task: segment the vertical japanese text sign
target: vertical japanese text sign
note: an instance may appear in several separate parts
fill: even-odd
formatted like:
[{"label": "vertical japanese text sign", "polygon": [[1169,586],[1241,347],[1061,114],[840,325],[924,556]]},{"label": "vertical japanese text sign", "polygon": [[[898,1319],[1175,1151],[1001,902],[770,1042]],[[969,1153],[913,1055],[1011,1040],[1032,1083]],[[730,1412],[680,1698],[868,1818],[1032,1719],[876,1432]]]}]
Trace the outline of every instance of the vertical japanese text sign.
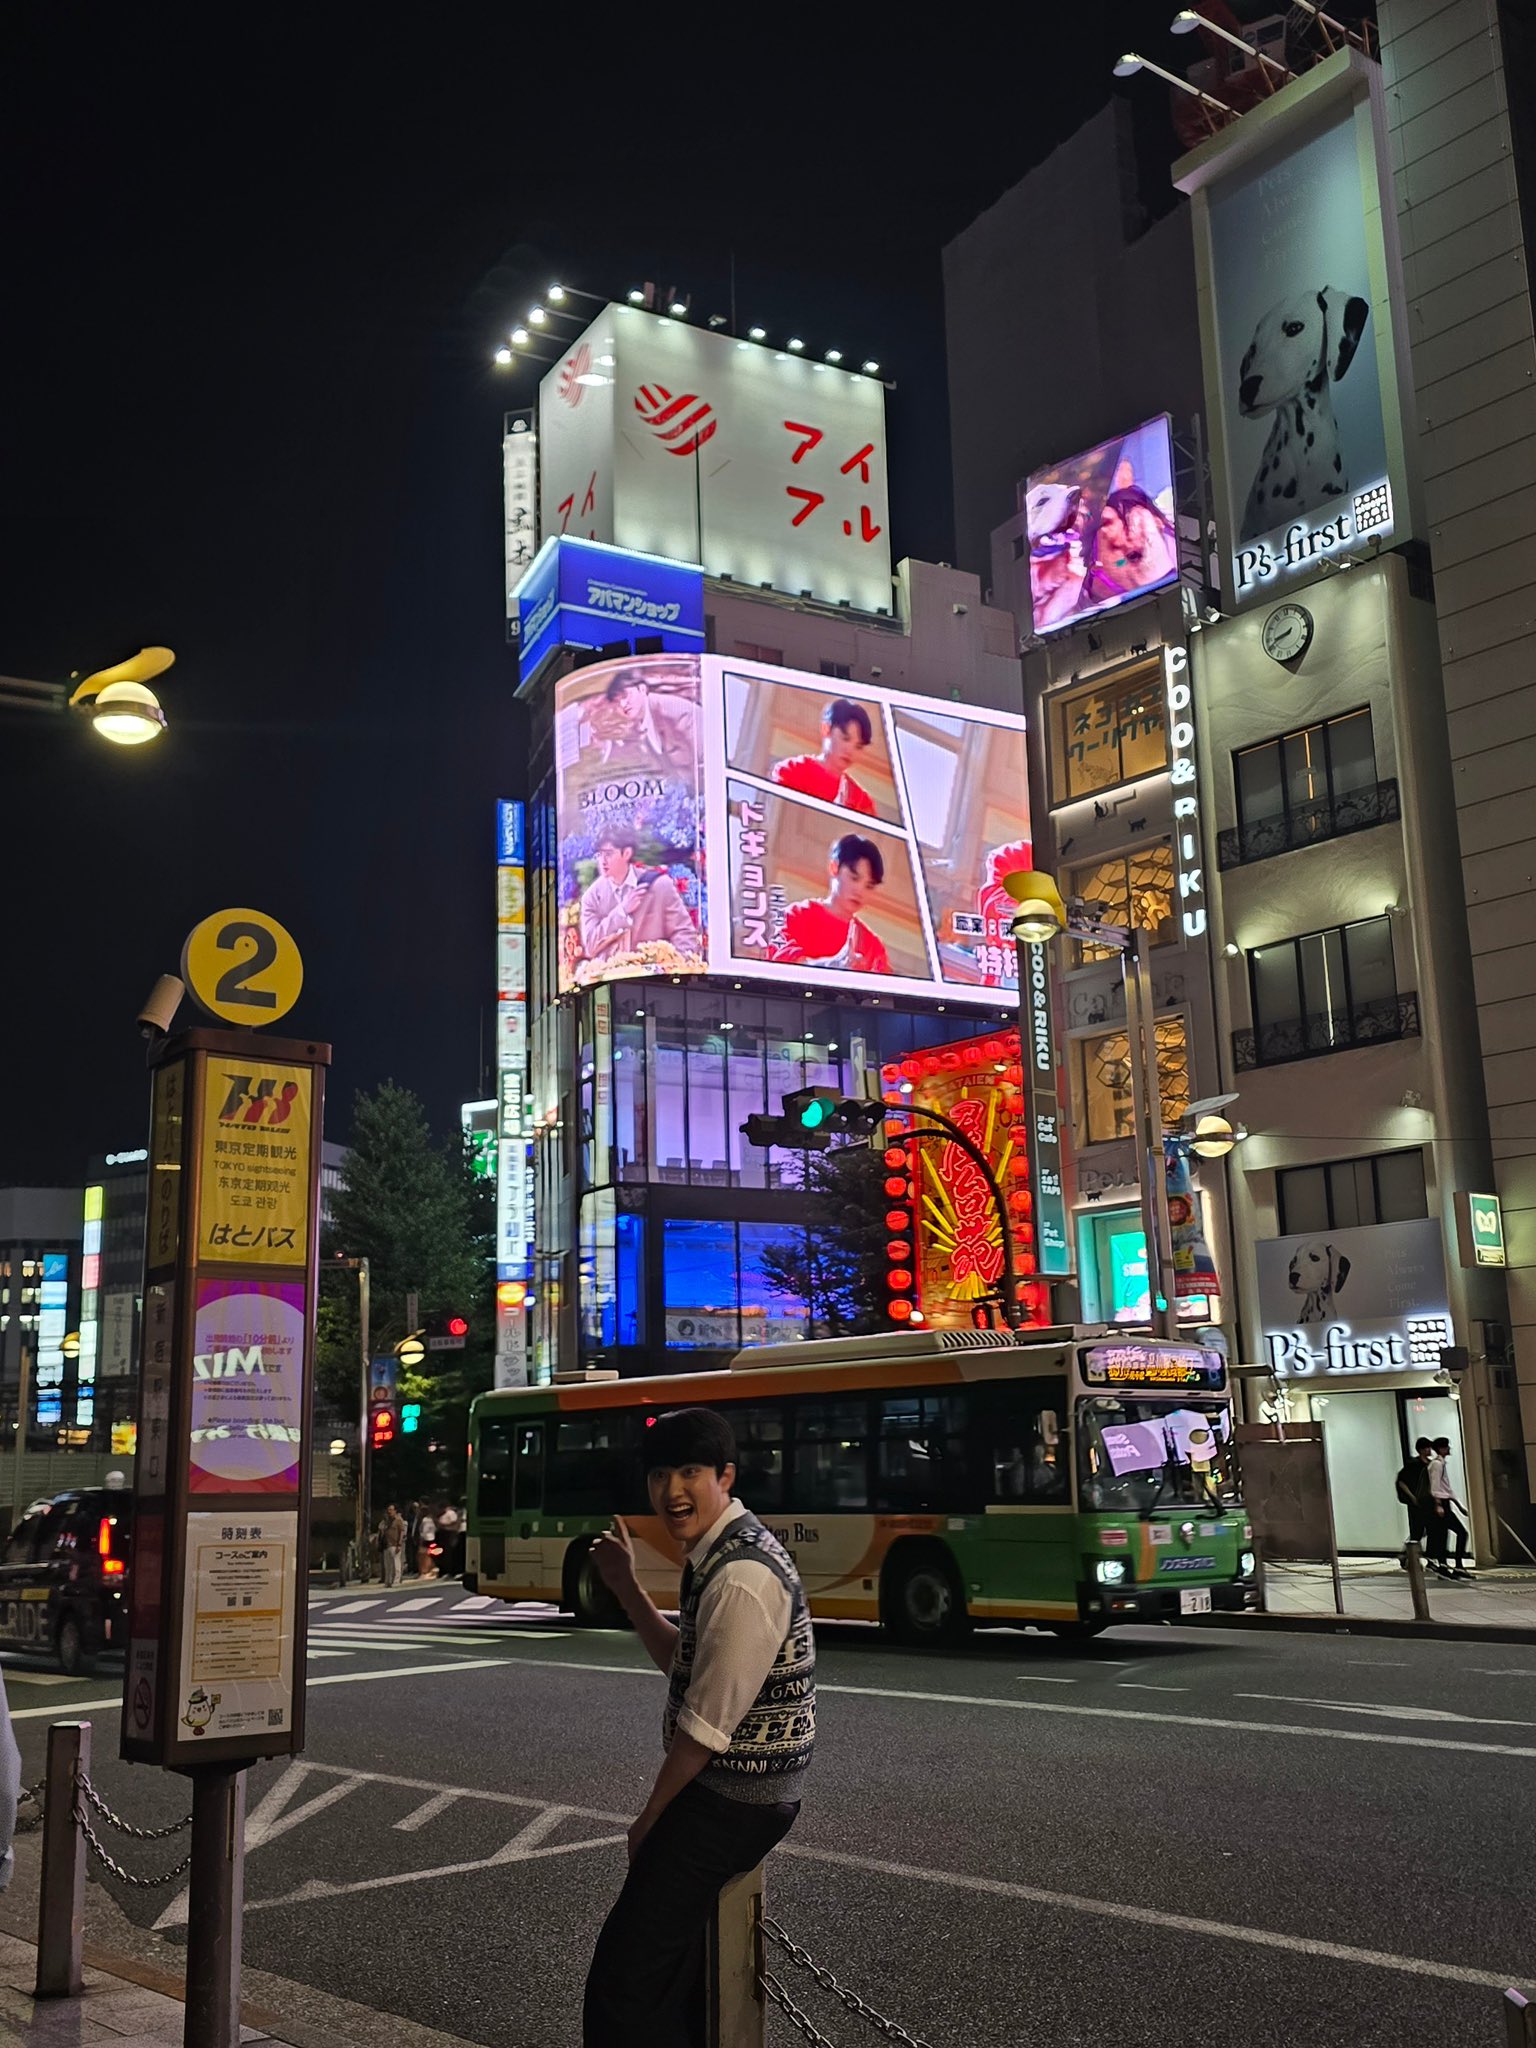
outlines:
[{"label": "vertical japanese text sign", "polygon": [[166,1042],[154,1066],[129,1642],[121,1741],[124,1758],[177,1768],[290,1753],[303,1748],[309,1478],[323,1083],[330,1047],[246,1030],[195,1029]]}]

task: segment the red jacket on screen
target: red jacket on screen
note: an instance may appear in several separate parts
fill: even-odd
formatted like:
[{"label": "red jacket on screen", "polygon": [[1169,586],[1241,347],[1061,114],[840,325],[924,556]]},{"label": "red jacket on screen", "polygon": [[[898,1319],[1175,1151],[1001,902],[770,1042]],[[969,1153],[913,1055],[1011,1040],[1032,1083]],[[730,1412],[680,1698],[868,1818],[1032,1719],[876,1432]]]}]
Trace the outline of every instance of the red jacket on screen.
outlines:
[{"label": "red jacket on screen", "polygon": [[824,961],[841,954],[852,933],[853,953],[848,965],[852,971],[875,974],[891,974],[889,957],[882,941],[858,919],[843,920],[822,901],[806,900],[790,906],[785,915],[782,936],[769,955],[773,960],[788,963]]},{"label": "red jacket on screen", "polygon": [[773,768],[772,780],[779,786],[870,816],[876,816],[876,807],[871,797],[853,778],[845,774],[839,777],[816,755],[807,754],[782,760]]}]

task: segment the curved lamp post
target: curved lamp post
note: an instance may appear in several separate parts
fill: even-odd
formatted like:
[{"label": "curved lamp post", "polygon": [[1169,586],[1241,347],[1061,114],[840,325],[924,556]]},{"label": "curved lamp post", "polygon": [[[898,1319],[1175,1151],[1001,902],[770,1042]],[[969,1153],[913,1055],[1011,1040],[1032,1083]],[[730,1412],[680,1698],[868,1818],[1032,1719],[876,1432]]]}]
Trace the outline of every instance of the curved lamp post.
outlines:
[{"label": "curved lamp post", "polygon": [[168,726],[165,713],[148,682],[171,666],[176,658],[169,648],[151,645],[129,659],[81,678],[76,672],[65,685],[0,675],[0,709],[82,713],[102,739],[119,746],[143,745],[159,737]]}]

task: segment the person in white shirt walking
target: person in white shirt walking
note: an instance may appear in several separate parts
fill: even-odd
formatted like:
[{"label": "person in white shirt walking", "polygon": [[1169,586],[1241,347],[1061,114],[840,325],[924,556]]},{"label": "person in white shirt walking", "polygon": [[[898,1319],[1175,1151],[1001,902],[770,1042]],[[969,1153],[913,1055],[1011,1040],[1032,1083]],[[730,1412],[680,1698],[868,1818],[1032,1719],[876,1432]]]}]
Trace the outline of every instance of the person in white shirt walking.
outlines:
[{"label": "person in white shirt walking", "polygon": [[584,1997],[584,2048],[694,2048],[704,2040],[703,1969],[706,1926],[724,1884],[755,1866],[788,1832],[799,1812],[800,1794],[814,1744],[814,1640],[806,1598],[792,1558],[753,1514],[730,1496],[736,1475],[736,1442],[723,1416],[693,1407],[649,1419],[644,1444],[651,1508],[685,1556],[676,1626],[661,1614],[636,1579],[633,1545],[621,1520],[594,1547],[597,1566],[669,1685],[662,1732],[666,1756],[644,1808],[628,1830],[629,1874],[597,1940]]},{"label": "person in white shirt walking", "polygon": [[[1428,1548],[1431,1565],[1442,1577],[1471,1578],[1465,1562],[1468,1545],[1468,1532],[1462,1517],[1466,1511],[1452,1487],[1449,1472],[1451,1446],[1448,1437],[1434,1439],[1429,1471],[1430,1511],[1428,1525]],[[1454,1570],[1447,1563],[1448,1539],[1453,1532],[1456,1539]]]}]

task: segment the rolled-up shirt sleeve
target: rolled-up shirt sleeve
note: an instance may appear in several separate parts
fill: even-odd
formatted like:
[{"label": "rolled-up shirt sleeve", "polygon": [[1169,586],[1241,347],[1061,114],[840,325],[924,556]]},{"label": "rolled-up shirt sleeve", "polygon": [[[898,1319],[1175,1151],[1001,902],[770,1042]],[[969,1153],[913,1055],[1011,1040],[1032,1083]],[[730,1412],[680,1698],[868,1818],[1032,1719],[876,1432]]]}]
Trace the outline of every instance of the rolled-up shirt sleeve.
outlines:
[{"label": "rolled-up shirt sleeve", "polygon": [[679,1730],[718,1755],[729,1749],[736,1727],[757,1697],[788,1632],[792,1608],[790,1594],[777,1578],[759,1566],[733,1563],[724,1565],[702,1592],[697,1620],[698,1644],[685,1701],[676,1721]]}]

